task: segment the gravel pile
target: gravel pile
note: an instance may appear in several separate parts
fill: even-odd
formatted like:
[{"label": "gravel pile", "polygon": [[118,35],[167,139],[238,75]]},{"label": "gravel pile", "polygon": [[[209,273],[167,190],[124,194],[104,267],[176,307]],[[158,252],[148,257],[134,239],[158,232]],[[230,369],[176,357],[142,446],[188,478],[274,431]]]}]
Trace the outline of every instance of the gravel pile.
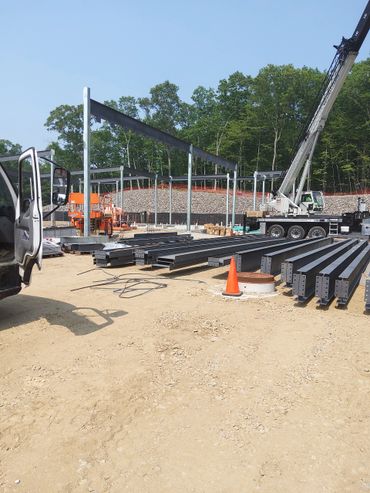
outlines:
[{"label": "gravel pile", "polygon": [[[192,195],[192,212],[201,214],[224,213],[226,205],[226,194],[222,192],[214,192],[194,191]],[[124,190],[124,210],[128,212],[154,212],[154,189],[144,189],[140,190]],[[357,209],[357,195],[344,195],[342,196],[326,196],[324,213],[332,215],[338,215],[344,212],[350,212]],[[187,206],[187,195],[186,191],[180,190],[173,190],[172,195],[172,211],[175,213],[185,213]],[[252,194],[241,193],[237,195],[236,208],[236,213],[242,213],[249,209],[252,209]],[[169,208],[169,193],[167,189],[158,189],[158,212],[168,212]],[[370,208],[370,194],[360,196],[365,198]],[[232,195],[230,192],[229,201],[229,209],[231,213],[232,199]],[[120,201],[119,197],[116,197],[116,204],[119,205]]]}]

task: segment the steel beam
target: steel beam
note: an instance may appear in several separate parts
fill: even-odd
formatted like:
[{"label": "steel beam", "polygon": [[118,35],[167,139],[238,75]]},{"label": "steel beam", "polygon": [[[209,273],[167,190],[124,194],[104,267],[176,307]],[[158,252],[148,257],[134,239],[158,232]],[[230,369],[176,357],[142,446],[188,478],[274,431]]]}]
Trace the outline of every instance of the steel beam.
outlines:
[{"label": "steel beam", "polygon": [[369,310],[370,312],[370,272],[369,274],[369,279],[366,280],[365,291],[365,310]]},{"label": "steel beam", "polygon": [[276,251],[268,253],[262,257],[261,262],[261,272],[269,274],[276,275],[281,272],[281,268],[282,262],[290,256],[300,254],[309,251],[311,251],[322,246],[330,244],[332,242],[332,238],[321,238],[314,240],[306,239],[306,242],[299,245],[293,246],[289,246],[281,250]]},{"label": "steel beam", "polygon": [[366,267],[370,259],[370,245],[368,244],[365,248],[338,277],[335,283],[335,295],[338,299],[337,302],[339,307],[347,305],[349,300],[360,281],[362,274]]},{"label": "steel beam", "polygon": [[250,250],[240,251],[235,255],[237,270],[238,272],[242,272],[258,270],[260,268],[261,260],[262,256],[267,253],[282,249],[282,245],[291,246],[302,244],[307,240],[303,240],[305,239],[291,241],[281,237],[280,242],[276,243],[276,245],[264,246]]},{"label": "steel beam", "polygon": [[293,283],[293,276],[296,271],[301,267],[319,258],[329,252],[335,250],[341,246],[341,242],[333,242],[333,238],[330,238],[331,242],[329,245],[318,248],[311,252],[304,253],[287,259],[282,263],[281,268],[281,280],[286,283],[286,286],[291,287]]},{"label": "steel beam", "polygon": [[328,305],[334,297],[335,283],[337,276],[366,248],[367,242],[365,241],[361,241],[334,261],[321,271],[319,273],[316,277],[315,290],[315,296],[319,298],[319,303],[322,307]]},{"label": "steel beam", "polygon": [[232,242],[225,243],[222,245],[213,246],[211,249],[208,245],[205,249],[204,247],[198,250],[193,249],[187,252],[180,252],[172,255],[158,256],[157,261],[154,265],[159,266],[167,267],[171,270],[188,266],[200,264],[208,261],[208,256],[217,255],[223,256],[229,254],[234,254],[241,249],[244,251],[249,247],[248,242],[242,243],[237,242],[230,244]]},{"label": "steel beam", "polygon": [[297,297],[297,301],[303,303],[310,299],[315,294],[315,286],[316,276],[319,272],[344,253],[353,247],[357,243],[357,239],[342,242],[340,247],[303,266],[293,276],[293,295]]},{"label": "steel beam", "polygon": [[[96,101],[91,98],[91,112],[99,122],[102,119],[114,124],[121,126],[123,128],[131,130],[146,137],[156,140],[169,146],[187,152],[190,144],[174,136],[149,125],[144,123],[121,112]],[[193,154],[201,159],[217,164],[225,168],[234,170],[237,165],[221,157],[212,154],[194,146],[193,149]]]},{"label": "steel beam", "polygon": [[[257,239],[255,237],[252,241],[252,238],[247,246],[248,247],[243,247],[243,251],[254,249],[260,247],[268,246],[277,244],[281,245],[287,242],[283,239],[260,238],[260,241],[253,241]],[[208,265],[214,267],[218,267],[222,266],[229,265],[231,261],[232,255],[225,256],[220,256],[222,257],[212,256],[208,257]]]},{"label": "steel beam", "polygon": [[228,238],[193,240],[190,245],[161,246],[136,251],[137,258],[141,264],[151,264],[157,262],[157,258],[178,253],[195,252],[199,250],[210,249],[214,247],[219,247],[226,244],[229,245],[242,243],[246,241],[243,237],[233,238],[228,237]]}]

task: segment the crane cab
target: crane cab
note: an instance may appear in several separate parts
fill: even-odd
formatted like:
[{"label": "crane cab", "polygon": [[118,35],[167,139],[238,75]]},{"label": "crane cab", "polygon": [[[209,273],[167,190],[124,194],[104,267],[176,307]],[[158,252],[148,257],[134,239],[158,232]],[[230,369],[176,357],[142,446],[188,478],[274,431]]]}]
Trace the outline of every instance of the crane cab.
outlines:
[{"label": "crane cab", "polygon": [[302,193],[301,200],[299,205],[302,211],[309,213],[319,212],[323,211],[325,205],[323,193],[320,191],[307,191]]}]

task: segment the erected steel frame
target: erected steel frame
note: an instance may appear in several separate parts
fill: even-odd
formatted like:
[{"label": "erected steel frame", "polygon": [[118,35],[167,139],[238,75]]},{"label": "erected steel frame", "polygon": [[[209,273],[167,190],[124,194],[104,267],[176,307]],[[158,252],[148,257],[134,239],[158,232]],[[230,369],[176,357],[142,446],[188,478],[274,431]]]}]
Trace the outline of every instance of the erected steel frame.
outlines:
[{"label": "erected steel frame", "polygon": [[[89,154],[90,144],[90,115],[94,116],[97,122],[104,120],[111,123],[162,143],[170,147],[185,151],[188,155],[188,170],[187,179],[188,183],[187,202],[187,230],[190,231],[191,225],[191,205],[192,193],[191,189],[192,179],[192,170],[194,157],[216,164],[226,169],[233,171],[233,191],[232,214],[232,227],[235,223],[237,172],[238,167],[237,164],[208,152],[201,149],[179,138],[153,127],[90,98],[90,89],[86,86],[83,91],[84,127],[83,133],[84,147],[84,176],[87,190],[90,190],[89,184],[90,158]],[[84,207],[87,213],[85,224],[90,224],[89,217],[90,209],[85,202]],[[89,199],[89,194],[85,193],[84,199]],[[88,233],[87,227],[84,233]],[[172,211],[170,215],[172,221]]]}]

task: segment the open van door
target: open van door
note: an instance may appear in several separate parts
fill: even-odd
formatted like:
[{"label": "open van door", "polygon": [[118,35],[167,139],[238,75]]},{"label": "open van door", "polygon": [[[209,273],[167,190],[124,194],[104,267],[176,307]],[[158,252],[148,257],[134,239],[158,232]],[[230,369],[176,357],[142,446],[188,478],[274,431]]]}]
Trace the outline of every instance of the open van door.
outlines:
[{"label": "open van door", "polygon": [[21,154],[18,163],[18,196],[16,205],[15,222],[15,259],[19,266],[19,272],[23,283],[29,284],[33,266],[37,264],[40,270],[42,259],[42,242],[43,238],[42,229],[42,205],[40,175],[36,151],[33,147]]}]

